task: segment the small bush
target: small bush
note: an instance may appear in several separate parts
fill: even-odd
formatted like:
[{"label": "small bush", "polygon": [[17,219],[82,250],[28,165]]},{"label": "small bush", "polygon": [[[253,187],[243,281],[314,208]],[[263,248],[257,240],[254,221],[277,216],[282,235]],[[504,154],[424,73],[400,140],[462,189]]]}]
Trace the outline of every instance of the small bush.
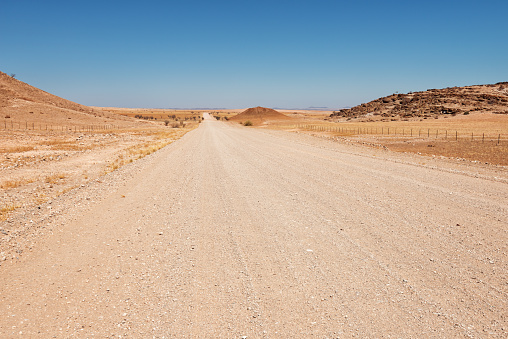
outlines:
[{"label": "small bush", "polygon": [[169,124],[169,120],[165,120],[164,123],[165,126],[168,126]]},{"label": "small bush", "polygon": [[242,125],[247,126],[252,126],[253,125],[251,121],[249,120],[247,121]]}]

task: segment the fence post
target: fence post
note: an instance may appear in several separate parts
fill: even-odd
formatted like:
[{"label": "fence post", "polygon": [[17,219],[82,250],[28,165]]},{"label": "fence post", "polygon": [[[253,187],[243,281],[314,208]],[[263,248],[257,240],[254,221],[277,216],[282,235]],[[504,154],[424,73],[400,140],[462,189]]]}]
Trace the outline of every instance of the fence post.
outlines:
[{"label": "fence post", "polygon": [[499,145],[500,141],[500,134],[498,134],[498,140],[497,144]]},{"label": "fence post", "polygon": [[458,132],[456,130],[456,141],[458,141]]}]

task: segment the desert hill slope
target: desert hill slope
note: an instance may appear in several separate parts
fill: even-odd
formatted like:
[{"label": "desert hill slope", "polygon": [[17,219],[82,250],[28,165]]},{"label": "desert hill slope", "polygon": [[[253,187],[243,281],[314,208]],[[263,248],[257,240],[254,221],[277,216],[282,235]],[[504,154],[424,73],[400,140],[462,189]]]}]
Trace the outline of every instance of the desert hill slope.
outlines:
[{"label": "desert hill slope", "polygon": [[92,111],[87,106],[81,105],[54,95],[34,87],[12,77],[0,71],[0,108],[4,108],[23,101],[27,102],[43,104],[77,111],[90,112]]},{"label": "desert hill slope", "polygon": [[96,109],[70,101],[44,91],[14,78],[0,71],[0,122],[6,121],[8,123],[13,122],[43,123],[57,125],[78,125],[99,123],[111,123],[121,121],[132,121],[132,119],[105,112],[100,109]]},{"label": "desert hill slope", "polygon": [[259,107],[255,107],[247,109],[241,113],[229,119],[235,121],[244,122],[248,120],[255,124],[261,124],[269,121],[284,120],[293,119],[275,110],[269,108]]},{"label": "desert hill slope", "polygon": [[500,83],[489,85],[480,85],[461,87],[456,87],[441,89],[431,89],[421,92],[410,92],[407,94],[395,94],[365,103],[349,109],[342,109],[330,115],[331,118],[339,118],[343,117],[350,118],[372,116],[377,116],[386,119],[413,119],[428,118],[448,114],[452,115],[461,114],[466,114],[477,111],[487,113],[508,114],[508,82],[500,82]]}]

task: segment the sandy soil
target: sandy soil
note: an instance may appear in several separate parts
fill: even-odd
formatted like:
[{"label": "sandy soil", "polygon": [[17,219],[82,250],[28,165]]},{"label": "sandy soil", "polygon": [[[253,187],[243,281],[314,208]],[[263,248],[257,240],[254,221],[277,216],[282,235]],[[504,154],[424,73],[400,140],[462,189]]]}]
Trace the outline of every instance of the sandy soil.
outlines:
[{"label": "sandy soil", "polygon": [[425,119],[421,121],[369,122],[354,122],[332,123],[310,118],[297,120],[290,124],[286,122],[275,122],[262,126],[263,128],[280,129],[335,139],[348,143],[355,143],[380,148],[387,148],[392,151],[422,154],[434,157],[445,157],[460,161],[482,162],[502,166],[508,166],[508,115],[488,113],[470,113],[472,114],[436,119]]},{"label": "sandy soil", "polygon": [[[0,337],[157,337],[293,338],[384,337],[454,338],[458,337],[501,338],[508,337],[507,276],[508,173],[504,169],[455,163],[334,142],[297,133],[254,129],[208,119],[193,131],[167,147],[87,185],[71,191],[19,217],[1,224],[0,242],[20,241],[19,256],[0,265]],[[11,230],[26,228],[30,229],[16,238],[10,236]]]},{"label": "sandy soil", "polygon": [[[4,220],[17,209],[24,209],[36,206],[74,188],[99,178],[126,163],[133,161],[154,151],[181,137],[193,127],[190,125],[185,128],[164,128],[115,130],[95,132],[0,130],[0,220]],[[0,251],[6,255],[6,247],[0,245]]]}]

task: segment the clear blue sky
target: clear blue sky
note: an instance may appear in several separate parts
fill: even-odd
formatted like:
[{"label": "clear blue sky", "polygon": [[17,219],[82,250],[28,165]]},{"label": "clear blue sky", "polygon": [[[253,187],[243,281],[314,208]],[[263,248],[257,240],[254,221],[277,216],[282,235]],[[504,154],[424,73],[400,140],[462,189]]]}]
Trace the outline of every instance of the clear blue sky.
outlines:
[{"label": "clear blue sky", "polygon": [[55,1],[0,0],[0,70],[41,89],[82,104],[100,106],[168,108],[173,107],[186,108],[209,107],[243,108],[254,106],[297,108],[320,106],[335,108],[355,105],[397,92],[401,93],[439,88],[508,81],[508,0],[460,1],[362,1],[287,0],[225,1],[221,0],[141,1],[122,0]]}]

